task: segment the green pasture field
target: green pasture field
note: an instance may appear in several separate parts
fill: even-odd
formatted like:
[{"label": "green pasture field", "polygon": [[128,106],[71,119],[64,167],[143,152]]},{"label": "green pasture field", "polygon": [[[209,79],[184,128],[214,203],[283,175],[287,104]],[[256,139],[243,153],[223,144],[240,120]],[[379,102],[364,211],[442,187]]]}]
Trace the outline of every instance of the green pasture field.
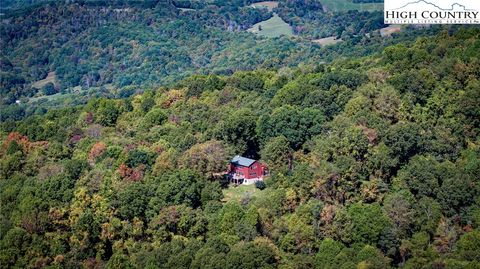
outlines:
[{"label": "green pasture field", "polygon": [[384,3],[354,3],[350,0],[321,0],[321,2],[324,7],[328,11],[346,11],[350,10],[369,11],[379,11],[383,10]]},{"label": "green pasture field", "polygon": [[265,21],[260,22],[254,25],[249,29],[247,31],[263,36],[268,37],[278,37],[282,35],[289,36],[293,36],[293,32],[292,27],[276,14],[275,13],[273,17]]}]

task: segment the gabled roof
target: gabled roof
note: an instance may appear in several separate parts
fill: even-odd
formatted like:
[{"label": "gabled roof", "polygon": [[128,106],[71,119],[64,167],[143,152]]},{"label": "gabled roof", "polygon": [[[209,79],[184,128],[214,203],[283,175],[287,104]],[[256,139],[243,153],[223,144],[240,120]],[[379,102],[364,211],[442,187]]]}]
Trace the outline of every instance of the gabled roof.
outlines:
[{"label": "gabled roof", "polygon": [[236,155],[231,161],[231,163],[235,165],[239,165],[247,167],[250,167],[254,162],[255,164],[256,160],[251,159],[239,156],[240,155]]}]

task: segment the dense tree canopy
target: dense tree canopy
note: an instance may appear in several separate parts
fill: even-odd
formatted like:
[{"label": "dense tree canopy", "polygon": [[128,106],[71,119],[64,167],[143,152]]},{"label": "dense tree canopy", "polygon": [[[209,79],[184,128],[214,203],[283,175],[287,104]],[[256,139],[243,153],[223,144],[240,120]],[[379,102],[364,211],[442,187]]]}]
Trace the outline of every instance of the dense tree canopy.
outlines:
[{"label": "dense tree canopy", "polygon": [[[477,268],[480,261],[480,163],[479,116],[480,106],[479,29],[474,27],[454,27],[433,37],[421,37],[409,45],[391,45],[380,53],[327,63],[277,69],[267,65],[263,69],[206,75],[193,75],[175,84],[156,87],[152,84],[141,94],[133,85],[124,96],[89,95],[87,104],[47,110],[4,121],[0,125],[0,263],[7,268],[417,268]],[[231,1],[231,7],[225,7],[225,0],[217,3],[217,11],[188,15],[163,27],[155,26],[156,16],[184,10],[154,7],[140,14],[106,9],[105,22],[87,19],[98,15],[102,8],[75,4],[68,9],[61,5],[43,5],[33,24],[40,16],[48,26],[63,27],[61,16],[71,16],[71,30],[54,42],[73,44],[78,41],[68,36],[78,30],[79,37],[95,36],[89,49],[77,51],[73,47],[52,47],[60,55],[35,53],[44,49],[32,47],[24,62],[40,62],[41,69],[26,68],[15,78],[18,51],[0,61],[10,82],[9,91],[19,90],[18,85],[41,78],[47,73],[46,63],[59,63],[68,54],[70,62],[55,67],[62,84],[79,85],[96,92],[101,81],[128,85],[145,78],[152,81],[193,64],[202,66],[202,56],[179,63],[170,60],[174,43],[163,43],[166,36],[176,36],[178,42],[190,42],[196,54],[220,61],[225,57],[247,62],[254,57],[236,53],[215,57],[208,55],[209,47],[223,46],[221,42],[205,45],[191,36],[209,35],[210,40],[216,40],[217,18],[230,18],[239,27],[250,25],[265,13],[237,11],[250,1]],[[230,158],[238,154],[258,158],[267,165],[269,173],[264,185],[241,195],[241,187],[229,186],[222,176]],[[2,26],[2,36],[10,35],[6,51],[36,35],[45,25],[35,30],[19,22]],[[136,33],[125,46],[109,45],[127,42],[101,33],[112,30]],[[216,30],[206,33],[204,28],[189,28],[183,24],[199,18]],[[200,1],[171,1],[185,8],[202,8]],[[279,8],[300,12],[296,1],[283,1]],[[84,33],[81,22],[101,25]],[[278,37],[275,47],[290,44],[291,40]],[[143,34],[159,36],[154,42],[141,39]],[[166,62],[163,69],[148,61],[155,59]],[[125,63],[115,60],[122,54],[131,55]],[[27,16],[16,14],[11,20],[28,20]],[[116,20],[134,20],[136,24],[120,23]],[[58,18],[49,17],[51,10],[58,11]],[[296,54],[282,56],[295,62]],[[137,28],[154,27],[151,33]],[[78,22],[73,14],[86,16]],[[307,1],[317,11],[316,1]],[[67,71],[75,65],[79,73]]]},{"label": "dense tree canopy", "polygon": [[[217,76],[235,74],[231,79],[234,86],[242,90],[259,90],[267,82],[256,73],[236,71],[260,68],[278,68],[329,62],[343,57],[362,56],[381,51],[385,46],[406,41],[411,42],[419,35],[430,35],[439,31],[441,27],[413,28],[394,38],[383,38],[377,32],[382,27],[381,12],[336,11],[322,12],[320,1],[280,1],[279,7],[272,10],[292,26],[297,37],[262,38],[246,31],[251,25],[272,18],[272,12],[267,9],[250,7],[251,0],[233,1],[229,0],[207,1],[190,0],[106,1],[89,0],[59,1],[32,1],[10,0],[2,4],[2,20],[0,24],[0,41],[3,48],[0,53],[0,106],[2,113],[0,121],[17,120],[30,115],[44,114],[47,108],[84,104],[92,97],[117,97],[126,98],[136,93],[160,86],[175,85],[180,79],[189,78],[182,84],[188,88],[187,96],[199,96],[204,90],[217,90],[224,87],[225,82]],[[425,69],[418,73],[407,69],[392,77],[390,81],[398,83],[402,91],[410,91],[404,87],[410,83],[426,93],[432,90],[432,82],[435,78]],[[353,70],[340,70],[325,75],[318,84],[328,88],[341,80],[350,81],[344,85],[350,88],[364,81],[365,74],[359,74]],[[299,83],[291,81],[273,102],[284,104],[285,100],[292,104],[301,102],[307,88],[298,88]],[[344,41],[335,46],[319,46],[314,39],[333,35],[340,37]],[[411,54],[411,58],[417,62],[428,56],[424,49]],[[329,99],[333,98],[331,93],[317,93]],[[335,104],[327,110],[340,110]],[[429,81],[421,82],[425,76]],[[325,99],[323,105],[330,103]]]}]

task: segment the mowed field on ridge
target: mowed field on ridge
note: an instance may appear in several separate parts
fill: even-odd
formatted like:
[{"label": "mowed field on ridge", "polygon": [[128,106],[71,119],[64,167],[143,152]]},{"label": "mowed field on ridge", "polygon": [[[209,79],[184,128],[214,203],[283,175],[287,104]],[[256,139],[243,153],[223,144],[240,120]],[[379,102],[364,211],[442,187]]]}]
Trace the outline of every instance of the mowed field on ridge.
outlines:
[{"label": "mowed field on ridge", "polygon": [[260,2],[252,3],[251,6],[256,8],[259,7],[264,7],[271,11],[275,8],[278,7],[278,1],[262,1],[264,2]]},{"label": "mowed field on ridge", "polygon": [[383,10],[384,3],[353,3],[352,0],[321,0],[321,2],[324,7],[327,11],[346,11],[350,10],[367,11],[376,11]]},{"label": "mowed field on ridge", "polygon": [[246,31],[253,33],[263,36],[268,37],[278,37],[282,35],[289,36],[293,36],[293,32],[292,27],[281,18],[275,13],[270,19],[260,22],[254,25]]},{"label": "mowed field on ridge", "polygon": [[51,82],[51,83],[55,84],[59,83],[57,82],[56,73],[54,72],[49,72],[46,78],[38,81],[32,84],[32,87],[39,89],[41,89],[47,84]]}]

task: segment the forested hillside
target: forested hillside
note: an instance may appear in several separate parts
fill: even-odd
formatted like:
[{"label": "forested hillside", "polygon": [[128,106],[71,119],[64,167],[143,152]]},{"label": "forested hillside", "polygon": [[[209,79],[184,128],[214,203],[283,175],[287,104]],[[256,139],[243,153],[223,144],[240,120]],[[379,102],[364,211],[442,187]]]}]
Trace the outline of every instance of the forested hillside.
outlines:
[{"label": "forested hillside", "polygon": [[[0,198],[1,207],[0,262],[3,268],[381,268],[480,268],[480,59],[480,29],[459,27],[432,37],[420,37],[415,42],[390,46],[370,56],[339,60],[332,63],[236,72],[231,75],[194,75],[168,87],[153,87],[141,94],[122,99],[93,98],[86,105],[50,110],[44,114],[2,123]],[[227,161],[237,154],[257,158],[268,165],[270,175],[255,193],[236,200],[224,194],[238,189],[212,174],[226,170]],[[181,34],[167,28],[165,34]],[[149,21],[147,17],[133,19]]]},{"label": "forested hillside", "polygon": [[153,7],[130,5],[125,6],[105,5],[98,1],[84,3],[58,4],[53,3],[14,13],[4,19],[1,28],[3,53],[2,70],[9,72],[2,78],[5,94],[12,93],[11,99],[23,96],[32,96],[36,93],[34,88],[24,87],[24,83],[33,82],[45,78],[48,72],[55,71],[58,79],[57,91],[65,90],[69,87],[80,86],[86,88],[113,83],[119,86],[133,85],[148,85],[154,83],[165,83],[208,65],[213,53],[217,54],[223,50],[240,44],[239,40],[252,41],[252,37],[238,38],[226,29],[242,29],[270,16],[261,10],[240,6],[212,6],[212,9],[202,9],[198,11],[183,11],[169,2],[160,2]]},{"label": "forested hillside", "polygon": [[[254,70],[258,68],[274,69],[334,61],[342,58],[364,56],[382,51],[385,46],[400,43],[409,43],[419,36],[431,36],[439,31],[439,27],[420,29],[411,28],[393,37],[381,37],[377,30],[383,27],[381,12],[347,11],[322,11],[320,1],[284,0],[273,10],[293,28],[294,37],[263,38],[247,32],[250,27],[273,16],[270,10],[248,6],[254,1],[233,0],[201,1],[186,0],[170,1],[101,1],[85,0],[81,1],[10,1],[5,3],[12,7],[27,5],[22,9],[10,9],[0,13],[0,108],[3,112],[0,116],[0,121],[17,120],[30,115],[40,115],[50,108],[84,104],[92,97],[124,98],[153,87],[174,85],[178,81],[194,74],[230,75],[237,71]],[[334,46],[323,47],[313,40],[330,36],[341,38],[342,42]]]}]

